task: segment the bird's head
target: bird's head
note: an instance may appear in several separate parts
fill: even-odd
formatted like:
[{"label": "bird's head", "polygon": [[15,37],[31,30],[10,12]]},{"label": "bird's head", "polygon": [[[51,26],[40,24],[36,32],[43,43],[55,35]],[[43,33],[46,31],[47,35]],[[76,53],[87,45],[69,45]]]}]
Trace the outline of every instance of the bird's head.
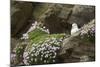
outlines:
[{"label": "bird's head", "polygon": [[78,28],[78,25],[75,23],[73,23],[72,26],[72,28]]}]

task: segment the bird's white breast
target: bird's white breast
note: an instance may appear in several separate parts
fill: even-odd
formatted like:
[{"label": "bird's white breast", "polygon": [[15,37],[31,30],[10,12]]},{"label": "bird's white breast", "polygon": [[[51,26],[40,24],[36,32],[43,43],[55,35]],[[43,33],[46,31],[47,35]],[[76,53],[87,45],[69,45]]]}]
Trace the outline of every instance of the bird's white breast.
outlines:
[{"label": "bird's white breast", "polygon": [[75,28],[71,30],[71,35],[75,34],[78,30],[78,28]]},{"label": "bird's white breast", "polygon": [[79,31],[77,24],[73,23],[75,24],[72,24],[71,35],[75,34],[78,30]]}]

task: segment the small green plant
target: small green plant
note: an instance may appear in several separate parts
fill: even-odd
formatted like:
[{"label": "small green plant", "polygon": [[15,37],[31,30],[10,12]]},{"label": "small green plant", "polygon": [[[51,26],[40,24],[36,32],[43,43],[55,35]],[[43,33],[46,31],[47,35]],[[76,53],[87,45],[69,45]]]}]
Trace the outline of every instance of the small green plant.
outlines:
[{"label": "small green plant", "polygon": [[23,58],[24,48],[25,46],[24,45],[20,45],[20,46],[16,48],[16,59],[18,59],[18,65],[21,61],[22,63]]}]

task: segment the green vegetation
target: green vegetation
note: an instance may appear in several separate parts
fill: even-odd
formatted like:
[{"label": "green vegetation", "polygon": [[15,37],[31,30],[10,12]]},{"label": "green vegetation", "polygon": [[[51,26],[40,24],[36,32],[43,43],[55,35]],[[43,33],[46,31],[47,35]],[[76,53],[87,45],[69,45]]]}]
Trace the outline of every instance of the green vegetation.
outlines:
[{"label": "green vegetation", "polygon": [[21,44],[19,44],[19,45],[16,49],[16,59],[19,59],[15,62],[18,64],[22,61],[23,57],[24,50],[26,46]]},{"label": "green vegetation", "polygon": [[29,33],[29,37],[32,45],[32,43],[35,43],[36,44],[40,42],[43,42],[48,39],[52,38],[52,37],[57,39],[61,38],[65,36],[62,32],[62,34],[48,34],[45,32],[39,29],[35,29],[33,32]]}]

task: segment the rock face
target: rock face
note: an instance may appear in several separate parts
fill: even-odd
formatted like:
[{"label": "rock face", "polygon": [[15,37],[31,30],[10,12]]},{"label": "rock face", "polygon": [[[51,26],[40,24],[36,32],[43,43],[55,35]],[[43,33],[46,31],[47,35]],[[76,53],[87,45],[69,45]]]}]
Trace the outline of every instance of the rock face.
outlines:
[{"label": "rock face", "polygon": [[85,24],[89,22],[93,19],[95,18],[95,7],[93,6],[87,6],[79,5],[75,5],[73,8],[71,16],[68,21],[68,22],[72,24],[72,23],[76,23],[81,27]]},{"label": "rock face", "polygon": [[[56,5],[52,5],[56,8],[52,9],[54,7],[51,7],[51,11],[46,12],[46,18],[45,18],[43,23],[44,23],[45,26],[49,29],[51,33],[56,33],[69,32],[70,29],[71,31],[71,24],[73,23],[77,23],[79,27],[81,27],[85,24],[89,22],[93,19],[95,18],[95,7],[94,6],[90,6],[78,5],[73,6],[75,5],[62,5],[54,4]],[[60,7],[60,8],[57,7],[61,6]]]},{"label": "rock face", "polygon": [[[31,19],[32,15],[33,7],[32,8],[32,3],[26,2],[18,2],[14,1],[13,3],[12,1],[11,8],[11,33],[13,37],[18,36],[20,36],[24,31],[25,33],[25,29],[27,29],[28,25],[32,22],[27,21]],[[24,30],[23,31],[23,29],[24,29]]]},{"label": "rock face", "polygon": [[62,48],[60,54],[61,55],[62,55],[64,63],[65,62],[73,62],[88,61],[94,61],[95,59],[95,43],[93,42],[87,41],[86,38],[87,40],[86,35],[85,36],[86,39],[84,40],[82,39],[80,35],[81,33],[81,32],[85,31],[86,33],[85,34],[87,34],[91,28],[92,29],[94,26],[95,28],[95,20],[93,19],[92,21],[85,25],[77,32],[75,34],[68,37],[63,40]]},{"label": "rock face", "polygon": [[[11,30],[12,36],[18,36],[18,37],[24,32],[26,32],[30,25],[30,23],[32,23],[32,21],[30,22],[31,21],[27,21],[32,19],[31,18],[33,15],[34,19],[37,17],[39,18],[35,19],[38,21],[39,19],[41,23],[42,21],[42,25],[46,26],[46,28],[48,28],[51,34],[54,33],[69,33],[71,29],[71,24],[73,23],[77,23],[79,27],[81,27],[85,24],[87,23],[95,17],[95,8],[96,7],[92,6],[74,5],[76,6],[72,5],[68,5],[58,4],[49,4],[49,3],[44,5],[44,3],[40,4],[41,3],[34,3],[26,2],[22,2],[14,1],[16,2],[12,2],[11,13]],[[41,18],[42,16],[42,20],[40,20]],[[37,6],[40,5],[42,6]],[[39,11],[41,10],[42,12]],[[34,6],[34,10],[33,8]]]},{"label": "rock face", "polygon": [[[72,10],[73,5],[66,6],[62,5],[54,4],[56,5],[54,5],[50,8],[51,10],[47,12],[46,11],[46,16],[43,22],[45,26],[49,29],[50,33],[63,33],[67,32],[68,33],[69,32],[71,28],[71,24],[67,23],[67,19],[68,20],[71,13],[71,8]],[[70,6],[70,7],[69,8],[69,6]]]},{"label": "rock face", "polygon": [[19,41],[17,39],[13,38],[11,38],[11,52],[12,52],[14,48],[15,48]]}]

